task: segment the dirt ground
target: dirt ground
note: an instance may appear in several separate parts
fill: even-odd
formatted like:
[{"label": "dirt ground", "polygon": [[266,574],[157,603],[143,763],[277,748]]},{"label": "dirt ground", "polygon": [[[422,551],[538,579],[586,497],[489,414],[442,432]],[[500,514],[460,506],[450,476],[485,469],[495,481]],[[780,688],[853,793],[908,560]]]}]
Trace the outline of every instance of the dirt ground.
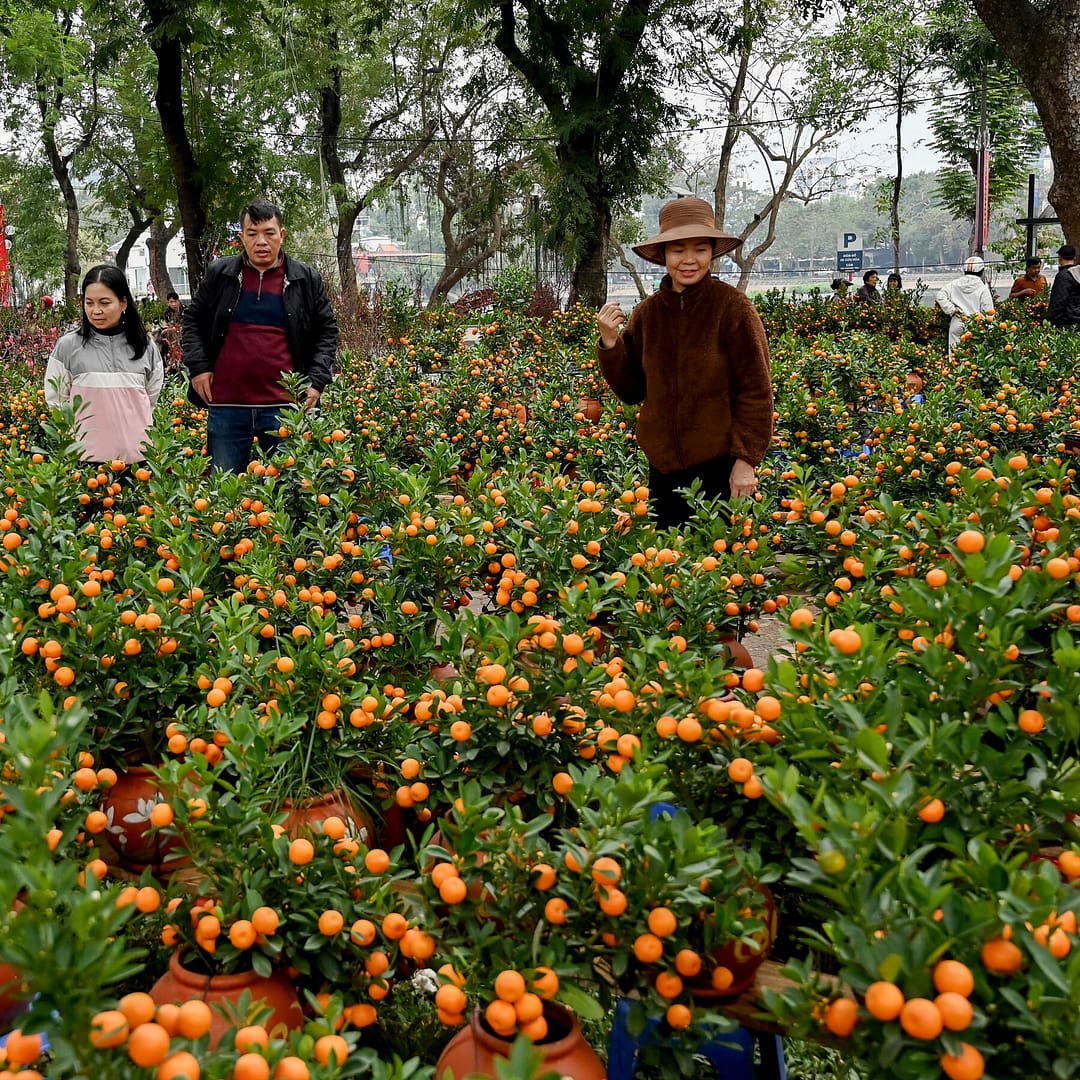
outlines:
[{"label": "dirt ground", "polygon": [[782,632],[782,623],[773,615],[762,615],[759,620],[760,628],[756,634],[748,634],[743,638],[742,642],[753,658],[756,666],[763,670],[767,669],[769,657],[774,654],[783,650],[789,645]]}]

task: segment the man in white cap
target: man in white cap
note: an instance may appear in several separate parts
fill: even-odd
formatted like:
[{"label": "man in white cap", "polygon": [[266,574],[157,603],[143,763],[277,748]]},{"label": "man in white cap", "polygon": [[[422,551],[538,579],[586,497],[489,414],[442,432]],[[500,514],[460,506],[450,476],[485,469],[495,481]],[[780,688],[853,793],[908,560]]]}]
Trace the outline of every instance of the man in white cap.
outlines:
[{"label": "man in white cap", "polygon": [[716,227],[711,205],[700,198],[686,197],[667,203],[659,213],[659,233],[633,248],[642,258],[667,269],[659,290],[636,306],[628,319],[618,303],[605,303],[598,312],[598,357],[605,380],[622,401],[639,405],[636,438],[649,462],[650,504],[660,527],[683,524],[692,510],[679,492],[697,481],[705,497],[725,499],[755,494],[757,486],[756,469],[768,450],[772,438],[773,407],[768,346],[762,320],[746,295],[710,275],[711,262],[743,242]]},{"label": "man in white cap", "polygon": [[937,305],[943,312],[951,317],[948,339],[948,353],[950,360],[964,332],[964,327],[967,320],[977,313],[993,311],[995,304],[993,295],[982,276],[985,265],[983,259],[978,256],[971,256],[965,261],[962,275],[945,285],[937,294]]}]

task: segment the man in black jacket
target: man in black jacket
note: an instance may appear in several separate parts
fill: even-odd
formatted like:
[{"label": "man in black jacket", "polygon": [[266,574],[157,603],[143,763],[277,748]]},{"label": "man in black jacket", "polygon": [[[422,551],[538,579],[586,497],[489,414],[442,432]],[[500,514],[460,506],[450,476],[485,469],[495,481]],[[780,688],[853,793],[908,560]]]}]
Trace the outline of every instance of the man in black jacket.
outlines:
[{"label": "man in black jacket", "polygon": [[1076,249],[1071,243],[1058,248],[1059,268],[1052,285],[1048,309],[1048,320],[1054,327],[1080,329],[1080,267],[1076,263]]},{"label": "man in black jacket", "polygon": [[254,200],[243,209],[240,220],[243,255],[219,258],[209,265],[193,301],[183,310],[183,356],[191,376],[191,400],[209,407],[207,442],[212,465],[227,471],[244,472],[250,462],[253,438],[267,454],[279,445],[280,409],[292,401],[281,377],[294,371],[305,377],[304,406],[313,407],[331,378],[339,330],[320,275],[312,268],[286,255],[281,248],[286,235],[281,209],[264,200]]}]

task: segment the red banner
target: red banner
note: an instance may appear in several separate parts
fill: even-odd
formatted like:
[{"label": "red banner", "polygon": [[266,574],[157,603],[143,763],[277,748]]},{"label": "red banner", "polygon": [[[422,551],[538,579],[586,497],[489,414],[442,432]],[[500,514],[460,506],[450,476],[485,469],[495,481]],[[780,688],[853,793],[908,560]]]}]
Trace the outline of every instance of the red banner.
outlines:
[{"label": "red banner", "polygon": [[0,204],[0,307],[9,306],[11,302],[9,272],[9,264],[7,248],[7,241],[2,204]]}]

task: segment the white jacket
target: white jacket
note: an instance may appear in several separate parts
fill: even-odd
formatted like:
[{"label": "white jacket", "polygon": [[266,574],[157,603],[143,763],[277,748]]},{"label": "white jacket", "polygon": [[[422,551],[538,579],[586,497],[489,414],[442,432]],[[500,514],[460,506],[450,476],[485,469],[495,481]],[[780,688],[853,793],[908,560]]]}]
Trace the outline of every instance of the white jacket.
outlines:
[{"label": "white jacket", "polygon": [[991,290],[978,275],[965,273],[947,284],[937,293],[937,303],[940,309],[949,316],[959,315],[965,317],[994,309],[995,303]]}]

